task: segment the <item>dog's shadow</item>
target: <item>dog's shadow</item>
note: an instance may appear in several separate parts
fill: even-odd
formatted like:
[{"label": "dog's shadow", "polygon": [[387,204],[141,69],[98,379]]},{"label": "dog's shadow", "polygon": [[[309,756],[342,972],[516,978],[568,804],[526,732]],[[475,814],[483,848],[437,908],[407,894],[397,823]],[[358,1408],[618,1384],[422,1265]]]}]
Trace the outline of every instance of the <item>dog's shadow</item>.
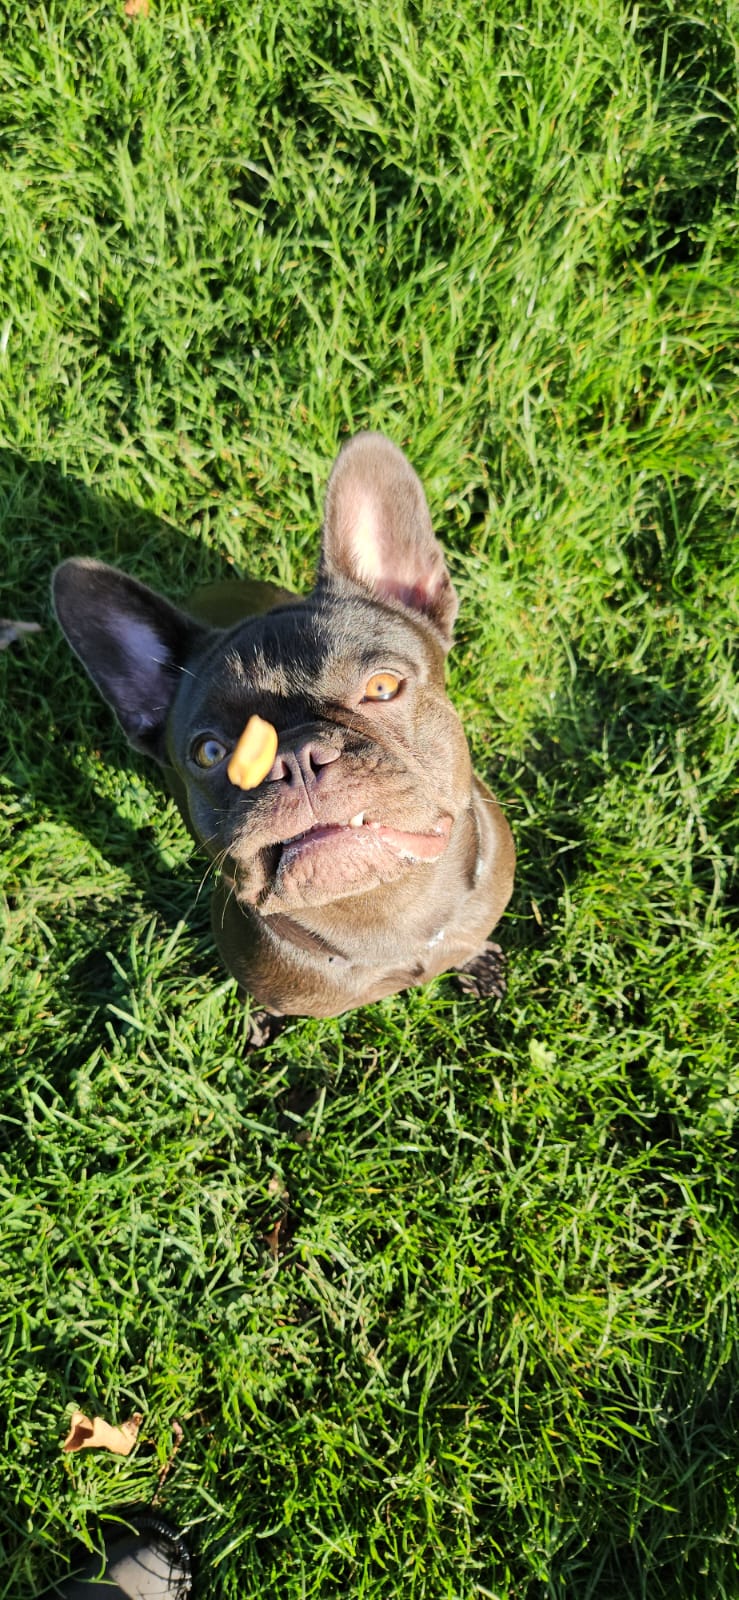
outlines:
[{"label": "dog's shadow", "polygon": [[[81,874],[89,867],[89,851],[99,854],[129,888],[91,917],[88,930],[77,917],[78,962],[68,973],[67,994],[80,1013],[111,997],[111,968],[103,949],[113,943],[120,949],[143,909],[169,923],[186,922],[196,935],[197,958],[205,970],[220,970],[209,936],[209,892],[198,893],[207,866],[192,843],[158,766],[133,752],[61,635],[50,605],[50,577],[57,562],[71,555],[89,555],[121,567],[154,584],[178,602],[203,615],[197,595],[207,589],[213,621],[231,621],[229,596],[238,595],[237,609],[263,609],[278,589],[255,580],[236,581],[234,564],[209,546],[196,525],[187,532],[158,516],[113,496],[101,496],[48,463],[30,463],[8,449],[0,451],[0,534],[4,555],[0,595],[1,616],[39,624],[42,631],[26,635],[0,653],[0,693],[7,739],[0,763],[8,807],[10,845],[22,860],[35,860],[33,875],[44,877],[43,853],[55,828],[63,832],[64,873],[74,878],[75,837],[84,836],[86,864],[80,859]],[[254,606],[244,605],[244,581],[254,597]]]},{"label": "dog's shadow", "polygon": [[87,794],[78,756],[82,721],[88,733],[85,743],[127,780],[160,790],[165,804],[170,793],[156,764],[134,753],[66,645],[52,613],[49,580],[57,562],[71,555],[90,555],[119,566],[150,582],[200,619],[226,627],[243,615],[259,613],[286,598],[287,591],[275,584],[237,574],[232,563],[201,541],[197,528],[188,533],[157,516],[114,497],[103,497],[64,475],[54,464],[29,464],[9,450],[0,451],[0,521],[7,558],[0,588],[0,613],[40,625],[42,632],[24,637],[0,655],[3,671],[2,701],[11,734],[6,773],[16,790],[42,808],[46,818],[78,829],[82,820],[87,840],[113,862],[124,864],[146,899],[156,898],[173,877],[151,827],[135,825],[99,786],[94,791],[94,806],[79,807]]}]

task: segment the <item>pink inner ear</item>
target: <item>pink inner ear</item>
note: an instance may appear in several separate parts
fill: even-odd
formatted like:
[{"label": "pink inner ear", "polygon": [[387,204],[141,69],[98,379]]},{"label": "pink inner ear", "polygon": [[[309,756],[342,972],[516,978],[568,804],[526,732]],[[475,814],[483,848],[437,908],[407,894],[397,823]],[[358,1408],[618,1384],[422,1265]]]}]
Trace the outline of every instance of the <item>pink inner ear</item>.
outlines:
[{"label": "pink inner ear", "polygon": [[445,574],[441,553],[433,554],[427,572],[418,574],[418,552],[414,550],[403,555],[384,529],[380,506],[369,496],[361,496],[352,516],[348,537],[358,578],[373,590],[382,599],[391,599],[424,613],[432,611],[444,582]]},{"label": "pink inner ear", "polygon": [[382,548],[382,527],[375,503],[368,497],[362,496],[351,519],[349,537],[359,578],[376,588],[381,585],[383,573]]}]

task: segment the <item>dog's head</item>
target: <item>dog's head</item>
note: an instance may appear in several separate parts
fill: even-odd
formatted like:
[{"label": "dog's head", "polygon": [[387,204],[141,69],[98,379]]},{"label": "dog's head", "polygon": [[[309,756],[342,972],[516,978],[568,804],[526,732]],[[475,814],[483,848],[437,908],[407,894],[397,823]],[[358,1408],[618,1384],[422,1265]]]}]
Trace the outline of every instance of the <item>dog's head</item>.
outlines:
[{"label": "dog's head", "polygon": [[[134,746],[174,769],[185,791],[190,822],[204,849],[231,873],[238,898],[266,912],[321,905],[389,883],[445,854],[456,816],[469,804],[472,775],[462,727],[444,692],[444,662],[458,605],[431,522],[421,483],[401,451],[379,434],[359,434],[340,451],[328,484],[318,580],[312,594],[223,630],[206,627],[131,577],[93,560],[66,560],[54,574],[54,605],[62,629]],[[273,725],[279,740],[275,761],[263,781],[245,792],[228,777],[229,760],[248,720],[254,714]]]}]

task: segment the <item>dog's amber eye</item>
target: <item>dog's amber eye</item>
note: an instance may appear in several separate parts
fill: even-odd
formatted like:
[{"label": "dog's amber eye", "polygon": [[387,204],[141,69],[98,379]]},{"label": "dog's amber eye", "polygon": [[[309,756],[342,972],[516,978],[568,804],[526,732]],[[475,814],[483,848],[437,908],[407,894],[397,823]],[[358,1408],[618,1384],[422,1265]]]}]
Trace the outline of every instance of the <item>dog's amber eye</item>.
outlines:
[{"label": "dog's amber eye", "polygon": [[212,737],[207,737],[197,742],[192,751],[193,758],[200,767],[207,769],[214,767],[223,761],[228,752],[226,747],[218,740]]},{"label": "dog's amber eye", "polygon": [[363,698],[366,701],[388,701],[394,698],[398,694],[402,680],[392,672],[384,671],[373,674],[367,682],[365,686]]}]

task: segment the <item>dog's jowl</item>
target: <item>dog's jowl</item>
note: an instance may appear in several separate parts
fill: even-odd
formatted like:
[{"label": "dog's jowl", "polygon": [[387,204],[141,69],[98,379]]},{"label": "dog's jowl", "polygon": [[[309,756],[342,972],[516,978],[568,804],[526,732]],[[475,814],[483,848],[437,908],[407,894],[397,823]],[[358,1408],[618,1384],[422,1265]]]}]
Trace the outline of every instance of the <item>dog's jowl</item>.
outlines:
[{"label": "dog's jowl", "polygon": [[456,967],[479,994],[502,992],[501,952],[486,940],[511,895],[515,856],[510,830],[493,796],[473,773],[466,738],[444,688],[444,662],[458,605],[418,478],[401,451],[379,434],[359,434],[338,455],[328,486],[316,588],[303,600],[254,583],[232,586],[240,618],[226,626],[203,617],[202,603],[191,616],[126,574],[90,559],[66,560],[54,573],[54,606],[63,631],[134,746],[159,761],[200,847],[221,866],[211,914],[222,959],[244,989],[273,1014],[335,1015]]}]

